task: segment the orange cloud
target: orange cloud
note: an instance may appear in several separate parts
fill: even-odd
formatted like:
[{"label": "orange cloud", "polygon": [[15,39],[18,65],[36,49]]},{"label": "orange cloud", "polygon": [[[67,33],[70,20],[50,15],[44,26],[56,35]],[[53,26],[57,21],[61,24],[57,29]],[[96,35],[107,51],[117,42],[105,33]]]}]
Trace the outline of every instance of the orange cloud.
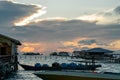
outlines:
[{"label": "orange cloud", "polygon": [[34,52],[35,49],[32,47],[24,47],[20,50],[23,52]]},{"label": "orange cloud", "polygon": [[23,42],[21,48],[20,46],[20,51],[23,52],[39,52],[44,50],[44,48],[40,47],[43,45],[39,43],[26,42]]},{"label": "orange cloud", "polygon": [[116,41],[111,43],[110,46],[106,46],[97,44],[95,43],[88,45],[82,45],[78,43],[80,40],[86,40],[90,38],[77,38],[75,39],[74,39],[70,41],[55,42],[25,42],[21,43],[24,44],[19,48],[21,52],[34,52],[47,53],[45,52],[49,53],[54,51],[58,51],[58,52],[60,51],[64,51],[71,52],[76,49],[81,50],[79,49],[88,48],[92,48],[99,47],[111,49],[120,49],[120,40]]},{"label": "orange cloud", "polygon": [[120,40],[119,40],[112,42],[110,45],[112,49],[120,50]]},{"label": "orange cloud", "polygon": [[68,41],[66,42],[62,42],[64,46],[77,46],[78,44],[76,42],[72,41]]},{"label": "orange cloud", "polygon": [[53,43],[49,42],[51,43],[41,42],[23,42],[21,47],[19,48],[21,52],[38,52],[43,53],[52,51],[56,51],[57,49],[60,45],[59,43],[54,43],[56,42]]},{"label": "orange cloud", "polygon": [[60,42],[65,46],[78,46],[78,41],[83,40],[88,38],[76,38],[70,41]]}]

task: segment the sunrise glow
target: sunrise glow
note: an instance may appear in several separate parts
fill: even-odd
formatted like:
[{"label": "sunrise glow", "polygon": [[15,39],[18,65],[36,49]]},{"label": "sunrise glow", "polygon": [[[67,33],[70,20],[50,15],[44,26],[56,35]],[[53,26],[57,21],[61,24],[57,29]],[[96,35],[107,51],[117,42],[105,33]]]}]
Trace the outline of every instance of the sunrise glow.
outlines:
[{"label": "sunrise glow", "polygon": [[120,50],[120,40],[117,41],[113,42],[109,45],[113,48],[114,49]]},{"label": "sunrise glow", "polygon": [[25,47],[20,50],[23,52],[34,52],[35,49],[32,47]]}]

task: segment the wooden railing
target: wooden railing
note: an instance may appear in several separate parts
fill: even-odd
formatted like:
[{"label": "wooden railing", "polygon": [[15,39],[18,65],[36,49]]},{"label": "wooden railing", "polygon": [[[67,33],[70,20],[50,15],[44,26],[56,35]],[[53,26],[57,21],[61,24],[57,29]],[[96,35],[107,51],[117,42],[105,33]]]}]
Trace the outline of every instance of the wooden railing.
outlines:
[{"label": "wooden railing", "polygon": [[0,55],[0,62],[5,63],[12,61],[11,60],[11,56],[9,55]]}]

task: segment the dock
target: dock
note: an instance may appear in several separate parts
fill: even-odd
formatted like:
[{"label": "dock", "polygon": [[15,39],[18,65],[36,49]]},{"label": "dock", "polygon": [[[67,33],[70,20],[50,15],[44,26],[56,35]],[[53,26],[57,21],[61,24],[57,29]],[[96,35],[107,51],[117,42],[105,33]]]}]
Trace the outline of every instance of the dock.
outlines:
[{"label": "dock", "polygon": [[10,73],[12,74],[8,76],[5,80],[43,80],[32,73],[35,73],[32,71],[19,70],[16,72]]}]

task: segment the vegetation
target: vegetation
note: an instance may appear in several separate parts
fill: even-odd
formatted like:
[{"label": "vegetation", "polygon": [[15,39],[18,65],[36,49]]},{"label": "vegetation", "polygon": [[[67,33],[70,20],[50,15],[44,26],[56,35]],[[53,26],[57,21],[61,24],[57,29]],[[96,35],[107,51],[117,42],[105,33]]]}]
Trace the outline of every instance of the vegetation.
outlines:
[{"label": "vegetation", "polygon": [[40,55],[40,53],[28,52],[24,53],[22,54],[24,55]]}]

